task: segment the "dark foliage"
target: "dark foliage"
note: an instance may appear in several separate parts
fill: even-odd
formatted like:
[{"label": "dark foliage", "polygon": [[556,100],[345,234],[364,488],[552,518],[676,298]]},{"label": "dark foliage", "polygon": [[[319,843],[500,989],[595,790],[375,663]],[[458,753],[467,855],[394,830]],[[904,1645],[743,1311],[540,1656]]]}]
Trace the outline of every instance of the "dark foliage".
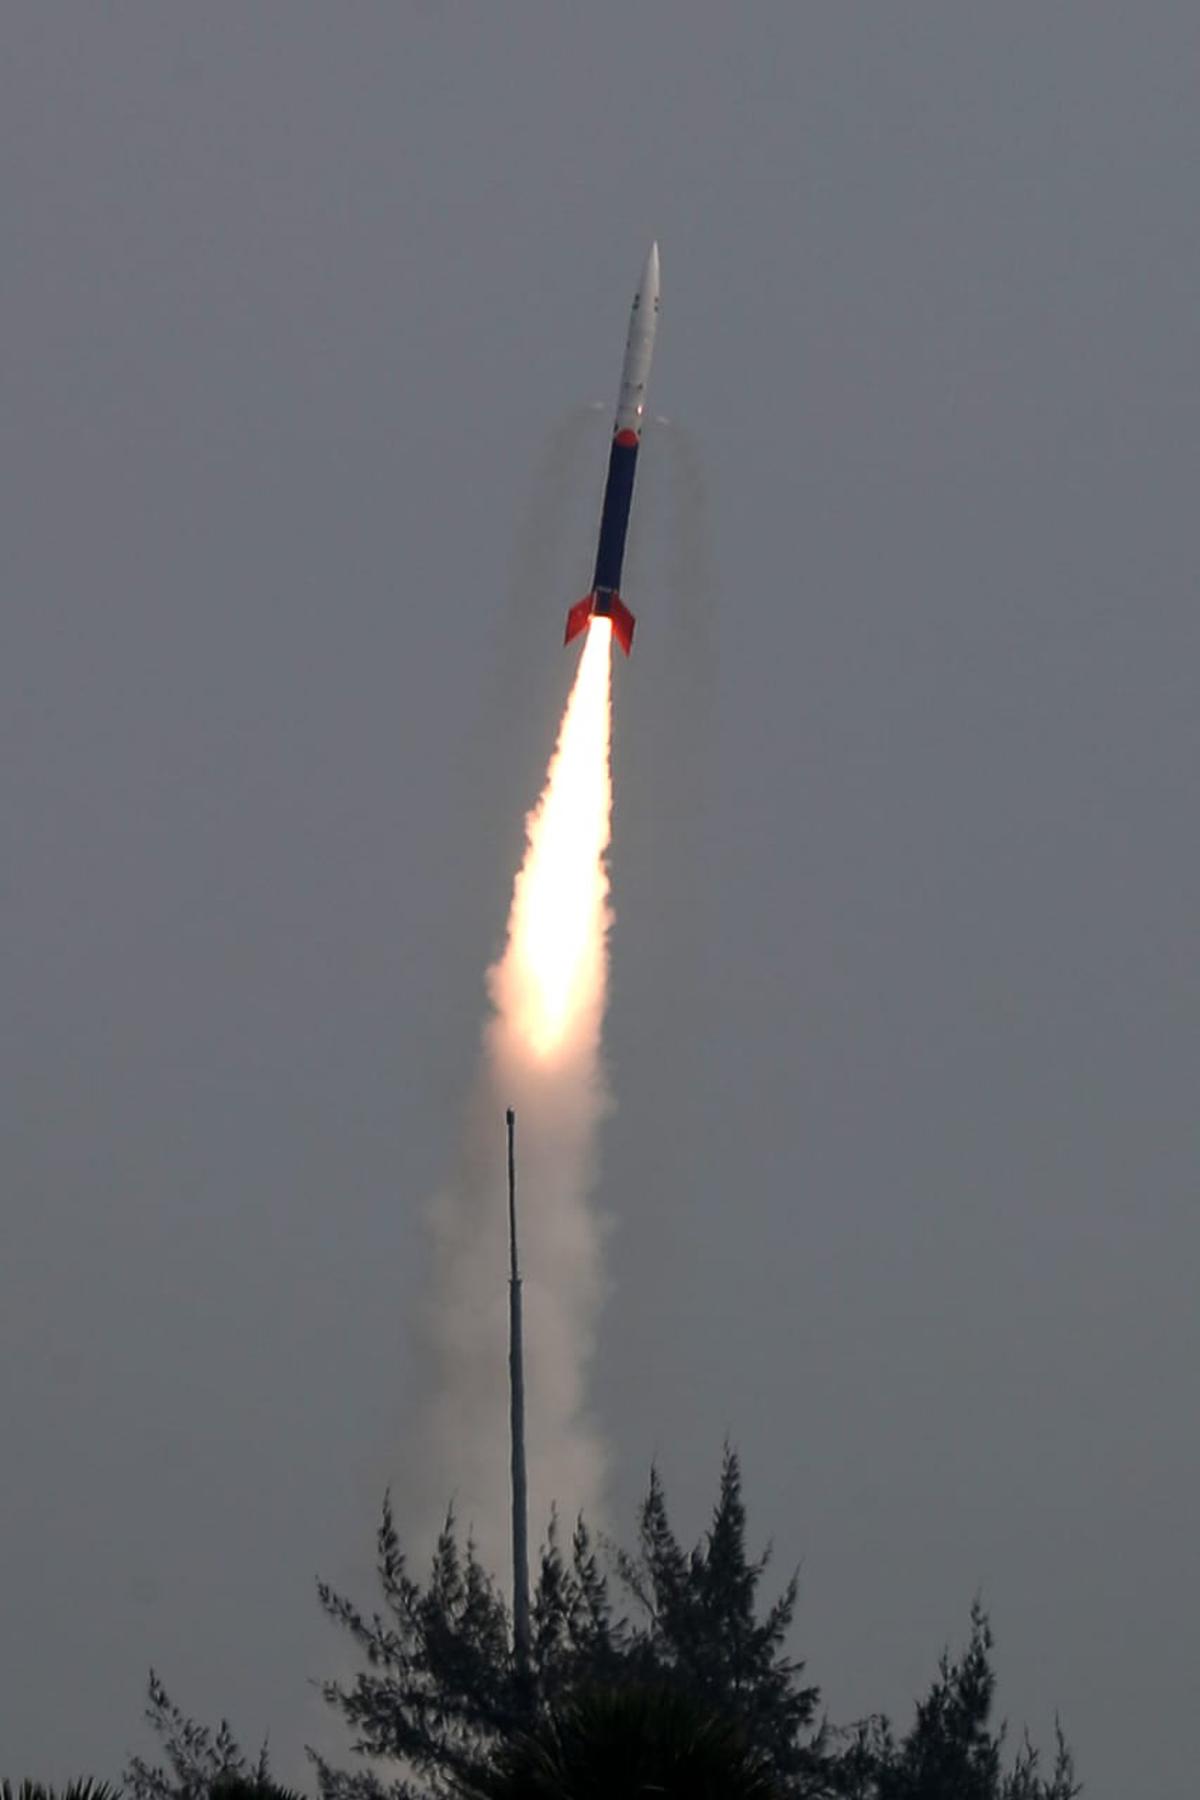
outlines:
[{"label": "dark foliage", "polygon": [[166,1765],[151,1766],[136,1755],[130,1759],[124,1778],[130,1800],[299,1800],[298,1796],[272,1782],[265,1742],[253,1762],[241,1749],[224,1719],[214,1732],[192,1721],[173,1703],[153,1669],[149,1677],[146,1719],[162,1743]]},{"label": "dark foliage", "polygon": [[638,1555],[617,1554],[617,1570],[625,1589],[640,1605],[646,1622],[638,1636],[637,1651],[645,1676],[666,1681],[729,1717],[764,1754],[776,1776],[788,1780],[818,1776],[824,1761],[824,1732],[811,1733],[820,1691],[799,1681],[805,1665],[788,1657],[784,1649],[798,1598],[795,1574],[761,1619],[756,1611],[758,1590],[770,1553],[751,1560],[746,1551],[746,1519],[738,1458],[727,1448],[712,1525],[704,1541],[688,1554],[681,1549],[670,1526],[662,1485],[655,1471],[641,1511]]},{"label": "dark foliage", "polygon": [[465,1800],[612,1800],[613,1796],[657,1795],[666,1800],[774,1800],[780,1791],[769,1774],[768,1757],[750,1746],[742,1729],[677,1688],[627,1688],[584,1693],[549,1711],[536,1727],[501,1746],[490,1769],[463,1789]]},{"label": "dark foliage", "polygon": [[[532,1608],[531,1671],[524,1681],[512,1660],[508,1608],[469,1544],[460,1551],[452,1517],[441,1535],[428,1585],[423,1588],[408,1571],[386,1501],[378,1539],[378,1570],[387,1612],[367,1616],[323,1584],[318,1591],[325,1611],[349,1632],[369,1665],[350,1686],[328,1682],[323,1692],[352,1728],[355,1752],[402,1766],[387,1788],[394,1800],[413,1800],[423,1792],[461,1790],[483,1779],[500,1747],[560,1716],[553,1709],[585,1689],[618,1693],[665,1689],[691,1698],[755,1746],[768,1770],[796,1792],[819,1792],[823,1737],[812,1729],[818,1693],[800,1684],[802,1666],[783,1652],[796,1601],[795,1578],[760,1619],[756,1601],[768,1558],[747,1557],[739,1460],[727,1449],[711,1528],[697,1548],[685,1553],[671,1531],[661,1482],[654,1472],[640,1518],[637,1554],[615,1558],[619,1602],[614,1602],[608,1574],[582,1520],[565,1552],[555,1523],[541,1559]],[[374,1771],[340,1772],[316,1758],[323,1800],[374,1800],[383,1787]]]},{"label": "dark foliage", "polygon": [[[898,1736],[882,1715],[836,1731],[818,1719],[819,1694],[785,1650],[797,1599],[796,1578],[760,1613],[759,1593],[769,1558],[748,1556],[739,1464],[727,1449],[710,1528],[695,1549],[684,1551],[671,1528],[661,1481],[652,1471],[634,1553],[601,1552],[580,1520],[567,1547],[554,1520],[540,1561],[532,1607],[531,1667],[521,1672],[513,1659],[510,1615],[499,1589],[448,1517],[424,1585],[408,1569],[387,1499],[378,1534],[378,1573],[384,1606],[368,1616],[322,1583],[318,1592],[325,1611],[350,1634],[366,1665],[351,1683],[325,1683],[324,1696],[350,1726],[358,1767],[338,1770],[313,1753],[322,1800],[517,1800],[570,1800],[644,1792],[786,1800],[1074,1800],[1080,1791],[1061,1731],[1049,1774],[1028,1740],[1006,1757],[1004,1728],[991,1725],[995,1691],[990,1625],[979,1604],[972,1609],[969,1642],[956,1660],[946,1653],[906,1735]],[[125,1777],[132,1800],[292,1800],[271,1783],[265,1747],[254,1762],[243,1754],[224,1721],[214,1733],[183,1716],[151,1673],[147,1718],[164,1745],[165,1767],[132,1760]],[[56,1800],[28,1785],[19,1795],[4,1787],[0,1800]],[[86,1785],[60,1800],[121,1800]]]},{"label": "dark foliage", "polygon": [[89,1778],[79,1778],[60,1788],[28,1779],[15,1784],[6,1779],[0,1782],[0,1800],[121,1800],[121,1791],[106,1782]]},{"label": "dark foliage", "polygon": [[[377,1570],[388,1614],[366,1615],[322,1583],[317,1588],[325,1611],[348,1631],[369,1665],[348,1688],[331,1681],[323,1686],[325,1698],[339,1709],[354,1734],[354,1749],[366,1756],[386,1759],[434,1777],[459,1778],[474,1772],[489,1746],[516,1731],[527,1719],[527,1703],[510,1650],[508,1612],[494,1584],[480,1565],[471,1542],[460,1552],[452,1515],[448,1518],[438,1543],[427,1588],[411,1577],[396,1532],[389,1499],[385,1499],[377,1543]],[[316,1758],[322,1792],[341,1800],[382,1791],[374,1772],[338,1773]],[[389,1787],[398,1800],[420,1791],[399,1777]]]},{"label": "dark foliage", "polygon": [[1004,1766],[1004,1727],[991,1728],[996,1680],[991,1660],[993,1637],[985,1614],[977,1601],[971,1612],[971,1631],[967,1646],[955,1662],[944,1652],[929,1692],[918,1705],[912,1729],[897,1742],[886,1719],[873,1719],[857,1730],[841,1760],[839,1791],[853,1800],[1072,1800],[1082,1791],[1075,1780],[1072,1758],[1059,1729],[1052,1773],[1042,1777],[1038,1752],[1025,1740],[1008,1770]]}]

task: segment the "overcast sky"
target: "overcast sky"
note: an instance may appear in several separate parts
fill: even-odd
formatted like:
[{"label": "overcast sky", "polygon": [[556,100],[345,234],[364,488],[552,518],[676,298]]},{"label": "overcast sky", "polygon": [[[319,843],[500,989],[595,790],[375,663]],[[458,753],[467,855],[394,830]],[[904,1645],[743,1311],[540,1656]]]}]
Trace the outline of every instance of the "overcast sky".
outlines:
[{"label": "overcast sky", "polygon": [[650,237],[662,243],[664,298],[648,435],[627,583],[639,648],[618,671],[611,1084],[599,1201],[612,1218],[610,1294],[594,1390],[616,1463],[611,1522],[626,1529],[654,1456],[683,1531],[701,1530],[727,1432],[743,1451],[753,1533],[804,1570],[797,1642],[836,1719],[884,1706],[903,1719],[980,1592],[997,1628],[1002,1711],[1046,1741],[1058,1708],[1094,1800],[1175,1800],[1194,1783],[1200,1087],[1197,452],[1200,447],[1200,15],[1193,1],[1035,5],[64,5],[8,0],[0,25],[0,787],[3,1039],[0,1045],[0,1773],[113,1775],[135,1747],[149,1663],[187,1709],[271,1744],[286,1780],[323,1724],[307,1682],[347,1666],[312,1592],[317,1571],[368,1600],[377,1504],[411,1449],[410,1317],[426,1271],[419,1212],[450,1163],[519,841],[570,676],[562,612],[586,587],[627,307]]}]

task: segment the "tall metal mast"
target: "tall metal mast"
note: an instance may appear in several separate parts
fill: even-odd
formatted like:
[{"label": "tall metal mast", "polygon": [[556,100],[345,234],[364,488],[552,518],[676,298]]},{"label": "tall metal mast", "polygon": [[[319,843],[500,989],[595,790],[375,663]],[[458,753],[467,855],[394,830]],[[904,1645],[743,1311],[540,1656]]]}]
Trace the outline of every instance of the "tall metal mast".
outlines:
[{"label": "tall metal mast", "polygon": [[530,1646],[530,1616],[527,1517],[527,1486],[525,1448],[521,1280],[519,1271],[516,1216],[515,1141],[515,1111],[510,1107],[506,1111],[510,1256],[510,1343],[509,1350],[510,1390],[513,1582],[513,1624],[514,1654],[518,1675],[528,1677]]}]

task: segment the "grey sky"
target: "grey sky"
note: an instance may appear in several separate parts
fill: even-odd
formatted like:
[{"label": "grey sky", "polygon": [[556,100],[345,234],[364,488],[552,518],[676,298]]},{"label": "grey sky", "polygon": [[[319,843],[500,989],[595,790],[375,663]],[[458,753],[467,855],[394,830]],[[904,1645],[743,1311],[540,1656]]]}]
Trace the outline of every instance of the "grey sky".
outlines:
[{"label": "grey sky", "polygon": [[1169,1800],[1194,1781],[1198,1082],[1200,1070],[1196,484],[1200,423],[1200,17],[1193,3],[852,7],[66,6],[9,2],[0,25],[2,1047],[0,1051],[0,1740],[5,1774],[113,1773],[135,1745],[148,1663],[188,1708],[272,1741],[285,1777],[321,1722],[304,1682],[343,1665],[311,1591],[314,1571],[366,1593],[381,1488],[403,1476],[411,1387],[405,1319],[423,1276],[418,1210],[449,1162],[515,857],[571,666],[558,650],[563,608],[586,588],[598,502],[609,411],[632,286],[651,235],[662,241],[665,304],[651,400],[680,425],[649,440],[628,579],[639,653],[618,672],[611,1075],[620,1107],[605,1129],[602,1201],[616,1222],[597,1400],[616,1447],[615,1523],[625,1525],[655,1454],[683,1529],[701,1528],[726,1430],[743,1449],[754,1530],[805,1569],[798,1641],[835,1717],[908,1706],[981,1590],[998,1628],[1003,1710],[1045,1739],[1058,1706],[1095,1800]]}]

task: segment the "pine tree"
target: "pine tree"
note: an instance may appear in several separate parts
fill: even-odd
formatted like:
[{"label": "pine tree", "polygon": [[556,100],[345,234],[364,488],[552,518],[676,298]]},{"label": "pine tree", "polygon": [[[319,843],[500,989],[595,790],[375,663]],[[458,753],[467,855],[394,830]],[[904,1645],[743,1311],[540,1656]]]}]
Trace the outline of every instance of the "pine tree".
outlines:
[{"label": "pine tree", "polygon": [[453,1518],[447,1520],[425,1588],[409,1574],[387,1501],[378,1538],[378,1569],[387,1612],[369,1617],[322,1583],[318,1592],[326,1613],[350,1633],[369,1665],[349,1686],[330,1681],[322,1691],[352,1729],[355,1753],[398,1766],[386,1790],[374,1770],[339,1771],[316,1758],[323,1800],[415,1800],[419,1794],[467,1788],[485,1778],[499,1747],[539,1728],[551,1728],[562,1707],[588,1696],[671,1691],[754,1744],[768,1772],[798,1795],[823,1791],[824,1735],[812,1729],[818,1690],[800,1685],[802,1667],[783,1651],[798,1596],[794,1577],[761,1619],[755,1608],[768,1557],[749,1558],[739,1462],[727,1448],[710,1530],[689,1555],[671,1529],[662,1482],[654,1470],[640,1516],[638,1553],[614,1559],[622,1602],[635,1616],[617,1610],[605,1567],[584,1522],[578,1522],[566,1553],[555,1518],[542,1554],[532,1604],[531,1670],[526,1684],[514,1664],[508,1608],[469,1545],[459,1551]]},{"label": "pine tree", "polygon": [[74,1779],[61,1789],[26,1778],[15,1785],[9,1779],[0,1780],[0,1800],[121,1800],[120,1792],[107,1782],[90,1778]]},{"label": "pine tree", "polygon": [[620,1690],[593,1690],[575,1697],[499,1750],[492,1766],[464,1794],[464,1800],[611,1800],[617,1796],[654,1794],[665,1800],[779,1800],[780,1792],[770,1773],[768,1758],[749,1744],[739,1727],[682,1691],[664,1688],[632,1688]]},{"label": "pine tree", "polygon": [[995,1675],[991,1659],[993,1637],[987,1616],[977,1600],[970,1611],[971,1628],[967,1646],[955,1662],[945,1651],[927,1696],[918,1704],[912,1729],[896,1744],[885,1721],[879,1721],[865,1764],[869,1778],[859,1792],[873,1800],[1070,1800],[1081,1791],[1075,1781],[1072,1758],[1059,1730],[1054,1771],[1046,1781],[1038,1774],[1039,1756],[1026,1739],[1010,1771],[1003,1768],[1004,1726],[994,1731],[990,1724],[995,1692]]},{"label": "pine tree", "polygon": [[[510,1614],[499,1589],[449,1515],[424,1584],[410,1573],[386,1496],[377,1541],[382,1608],[368,1616],[323,1583],[317,1590],[326,1613],[350,1634],[366,1665],[350,1683],[327,1682],[322,1691],[351,1729],[356,1768],[337,1770],[313,1753],[322,1800],[513,1800],[520,1794],[567,1800],[635,1790],[634,1775],[660,1793],[790,1800],[1074,1800],[1080,1791],[1061,1731],[1051,1772],[1043,1777],[1037,1752],[1026,1740],[1006,1768],[1004,1729],[991,1727],[995,1693],[991,1629],[980,1605],[973,1606],[968,1644],[955,1660],[946,1652],[908,1732],[899,1738],[882,1714],[840,1731],[818,1721],[819,1692],[786,1648],[797,1600],[796,1576],[760,1614],[760,1591],[770,1555],[749,1556],[739,1460],[727,1446],[709,1529],[691,1551],[684,1550],[672,1529],[661,1477],[652,1469],[633,1554],[598,1549],[581,1519],[566,1546],[553,1516],[532,1596],[531,1667],[523,1672],[513,1656]],[[165,1746],[165,1768],[133,1758],[125,1775],[132,1800],[288,1800],[271,1783],[264,1749],[255,1763],[243,1754],[224,1721],[214,1733],[182,1715],[152,1671],[147,1718]]]},{"label": "pine tree", "polygon": [[726,1445],[717,1500],[707,1536],[688,1556],[671,1530],[661,1480],[654,1470],[640,1516],[639,1555],[618,1557],[620,1578],[648,1615],[637,1645],[649,1673],[669,1680],[728,1716],[765,1752],[777,1777],[795,1782],[808,1774],[817,1784],[824,1758],[823,1733],[811,1731],[819,1699],[818,1688],[799,1685],[804,1665],[787,1656],[784,1649],[797,1603],[798,1581],[795,1573],[762,1618],[757,1614],[758,1590],[769,1561],[769,1551],[752,1560],[746,1548],[746,1519],[739,1459]]},{"label": "pine tree", "polygon": [[[396,1532],[390,1500],[386,1495],[377,1542],[377,1570],[388,1614],[367,1617],[324,1583],[317,1584],[320,1601],[328,1615],[348,1631],[369,1665],[349,1686],[325,1682],[322,1692],[354,1731],[353,1749],[363,1756],[391,1761],[436,1783],[471,1776],[493,1744],[525,1723],[526,1707],[511,1650],[508,1612],[492,1580],[480,1564],[471,1541],[460,1551],[452,1512],[440,1533],[428,1586],[424,1587],[411,1576]],[[374,1772],[343,1773],[315,1757],[322,1794],[329,1800],[365,1800],[383,1790]],[[409,1777],[402,1775],[388,1786],[395,1800],[406,1800],[420,1791]]]},{"label": "pine tree", "polygon": [[150,1670],[146,1719],[163,1744],[166,1764],[150,1765],[137,1755],[131,1758],[123,1777],[131,1800],[209,1800],[214,1793],[226,1800],[294,1800],[271,1779],[266,1743],[253,1760],[242,1750],[224,1718],[215,1730],[195,1723],[173,1703],[154,1669]]}]

